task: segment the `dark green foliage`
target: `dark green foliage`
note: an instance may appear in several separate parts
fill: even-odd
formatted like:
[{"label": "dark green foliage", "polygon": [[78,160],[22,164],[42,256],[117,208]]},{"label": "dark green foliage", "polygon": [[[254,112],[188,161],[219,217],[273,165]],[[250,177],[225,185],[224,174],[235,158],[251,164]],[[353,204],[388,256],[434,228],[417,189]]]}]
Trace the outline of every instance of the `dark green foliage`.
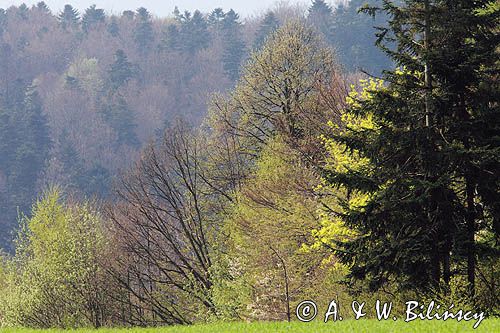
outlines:
[{"label": "dark green foliage", "polygon": [[109,101],[104,104],[102,112],[103,118],[110,127],[113,128],[117,136],[116,144],[120,145],[124,144],[137,147],[139,144],[135,131],[136,126],[133,111],[128,106],[124,98],[118,94],[117,94],[108,99]]},{"label": "dark green foliage", "polygon": [[332,8],[322,0],[313,0],[311,6],[308,10],[308,14],[307,18],[310,23],[321,33],[322,33],[326,40],[330,40],[332,31]]},{"label": "dark green foliage", "polygon": [[176,7],[175,16],[176,14],[176,19],[180,24],[180,33],[183,44],[182,48],[185,53],[194,54],[208,46],[210,41],[210,36],[207,22],[200,11],[196,10],[192,15],[189,11],[186,11],[181,15]]},{"label": "dark green foliage", "polygon": [[37,10],[45,14],[51,14],[51,12],[49,8],[45,2],[43,1],[39,2],[38,2],[36,6]]},{"label": "dark green foliage", "polygon": [[276,30],[279,26],[279,22],[276,17],[272,11],[271,11],[266,14],[259,27],[257,31],[253,46],[255,50],[256,49],[260,49],[266,40],[267,37]]},{"label": "dark green foliage", "polygon": [[59,14],[58,19],[63,29],[77,27],[79,23],[79,14],[77,10],[70,5],[66,4],[63,11]]},{"label": "dark green foliage", "polygon": [[181,45],[180,34],[179,30],[176,24],[171,24],[167,25],[162,33],[162,37],[159,45],[159,49],[161,50],[172,51],[176,51],[180,50]]},{"label": "dark green foliage", "polygon": [[124,51],[120,49],[116,51],[115,55],[115,59],[114,63],[112,63],[108,72],[111,90],[115,90],[126,84],[134,75],[133,66],[129,61]]},{"label": "dark green foliage", "polygon": [[222,8],[216,8],[208,15],[207,22],[209,26],[214,28],[217,30],[221,29],[223,20],[224,20],[226,14],[224,12]]},{"label": "dark green foliage", "polygon": [[493,224],[498,217],[499,153],[499,129],[498,86],[492,73],[498,70],[498,65],[491,55],[497,53],[498,37],[495,32],[499,12],[480,15],[481,10],[492,5],[493,1],[430,1],[427,9],[422,1],[406,1],[404,6],[396,6],[392,1],[384,1],[382,9],[390,18],[390,29],[380,30],[380,45],[403,71],[386,71],[385,76],[388,85],[349,110],[352,116],[373,116],[377,130],[350,130],[333,138],[346,145],[348,151],[359,151],[360,155],[369,159],[371,165],[365,169],[343,173],[327,172],[326,178],[333,184],[346,186],[349,192],[372,194],[362,208],[351,207],[345,201],[343,218],[347,226],[359,232],[359,236],[342,244],[338,253],[344,263],[353,264],[351,277],[369,280],[371,289],[377,289],[393,279],[402,287],[423,290],[438,288],[442,282],[446,287],[454,275],[466,275],[469,281],[470,297],[474,294],[475,263],[478,259],[476,245],[486,246],[485,240],[492,238]]},{"label": "dark green foliage", "polygon": [[340,58],[342,64],[344,64],[347,70],[352,71],[364,70],[373,75],[379,75],[383,69],[391,67],[391,63],[388,57],[375,46],[376,39],[375,34],[377,31],[375,27],[387,26],[388,16],[384,13],[380,13],[373,18],[363,13],[358,12],[361,7],[367,3],[375,4],[379,1],[352,0],[347,7],[339,6],[333,16],[333,25],[330,31],[330,35],[329,39],[336,49]]},{"label": "dark green foliage", "polygon": [[123,10],[122,16],[126,18],[126,19],[133,20],[135,16],[135,13],[133,11],[129,10],[125,10],[124,12]]},{"label": "dark green foliage", "polygon": [[136,18],[137,22],[134,32],[134,37],[137,47],[141,53],[145,54],[149,52],[154,39],[153,26],[152,28],[151,16],[147,9],[142,7],[137,10]]},{"label": "dark green foliage", "polygon": [[107,31],[114,37],[118,37],[120,33],[119,24],[118,26],[117,20],[115,16],[111,17],[111,20],[107,28]]},{"label": "dark green foliage", "polygon": [[28,18],[29,13],[29,9],[25,3],[23,3],[18,7],[17,8],[17,13],[16,13],[18,17],[19,17],[23,20],[27,20]]},{"label": "dark green foliage", "polygon": [[239,21],[239,16],[232,9],[226,13],[221,23],[224,45],[223,55],[222,58],[224,71],[232,81],[236,81],[240,75],[240,69],[242,60],[245,54],[245,44],[241,35],[241,24]]},{"label": "dark green foliage", "polygon": [[86,9],[84,14],[82,18],[82,27],[85,32],[89,32],[95,25],[106,22],[105,21],[105,14],[103,9],[100,9],[96,8],[96,5],[93,5]]},{"label": "dark green foliage", "polygon": [[4,9],[0,8],[0,36],[1,38],[3,34],[7,25],[7,17],[6,13]]},{"label": "dark green foliage", "polygon": [[[5,192],[0,191],[0,196],[2,203],[2,219],[11,223],[11,228],[16,220],[18,212],[27,212],[36,193],[36,184],[39,176],[43,169],[51,145],[47,121],[43,113],[40,98],[34,87],[25,87],[18,82],[18,93],[13,95],[8,105],[0,110],[0,117],[2,124],[0,128],[0,177],[4,181]],[[0,241],[5,242],[11,235],[5,234]]]}]

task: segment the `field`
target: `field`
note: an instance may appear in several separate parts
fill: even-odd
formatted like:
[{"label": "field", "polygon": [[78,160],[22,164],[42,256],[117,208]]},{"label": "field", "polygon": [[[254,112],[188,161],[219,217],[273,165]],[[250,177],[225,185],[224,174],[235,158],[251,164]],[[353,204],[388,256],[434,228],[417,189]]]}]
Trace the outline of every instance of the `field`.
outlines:
[{"label": "field", "polygon": [[141,329],[137,328],[129,329],[102,329],[98,330],[86,329],[73,330],[69,331],[59,330],[40,330],[18,329],[0,329],[0,333],[57,333],[61,332],[82,333],[92,332],[105,333],[117,332],[128,333],[240,333],[281,333],[285,332],[296,333],[308,332],[321,333],[331,332],[340,333],[391,333],[415,333],[426,332],[430,333],[473,332],[485,332],[489,333],[500,332],[500,319],[485,319],[475,331],[472,327],[475,322],[437,321],[422,321],[407,323],[402,321],[396,322],[389,321],[363,320],[355,321],[351,320],[340,322],[324,324],[318,321],[311,323],[301,323],[297,322],[287,323],[278,322],[236,323],[222,323],[206,325],[200,325],[180,327],[154,328]]}]

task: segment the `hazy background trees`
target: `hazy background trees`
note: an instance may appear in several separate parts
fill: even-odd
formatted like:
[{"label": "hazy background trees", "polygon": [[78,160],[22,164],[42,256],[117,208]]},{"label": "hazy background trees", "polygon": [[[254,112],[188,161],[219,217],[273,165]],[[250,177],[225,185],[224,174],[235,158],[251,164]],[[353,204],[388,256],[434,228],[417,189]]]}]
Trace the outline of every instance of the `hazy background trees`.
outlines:
[{"label": "hazy background trees", "polygon": [[[199,123],[206,113],[210,93],[225,93],[240,76],[242,66],[252,51],[261,47],[269,34],[290,18],[303,19],[318,29],[336,50],[348,70],[357,70],[362,67],[374,72],[387,63],[381,58],[373,58],[373,22],[370,18],[359,19],[355,13],[360,4],[356,0],[348,7],[334,8],[322,1],[313,1],[308,9],[280,4],[260,16],[242,19],[234,10],[218,8],[208,13],[190,12],[175,8],[170,18],[154,18],[146,8],[122,12],[121,16],[109,16],[99,7],[94,5],[80,12],[68,3],[60,13],[54,13],[42,2],[30,8],[25,5],[0,9],[0,114],[2,118],[0,148],[0,192],[2,213],[0,219],[0,246],[9,248],[9,240],[13,239],[12,230],[16,228],[18,211],[27,213],[32,200],[47,184],[58,183],[76,192],[105,197],[109,192],[113,177],[135,159],[141,147],[179,116],[194,124]],[[354,39],[365,35],[363,40]]]}]

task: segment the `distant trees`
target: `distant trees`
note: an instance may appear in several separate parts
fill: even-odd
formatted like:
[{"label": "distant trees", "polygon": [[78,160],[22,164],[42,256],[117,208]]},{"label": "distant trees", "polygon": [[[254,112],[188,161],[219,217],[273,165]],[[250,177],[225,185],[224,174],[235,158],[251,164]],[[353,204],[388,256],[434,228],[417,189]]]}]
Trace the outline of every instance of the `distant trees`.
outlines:
[{"label": "distant trees", "polygon": [[79,14],[77,10],[70,5],[66,4],[62,12],[58,15],[58,19],[63,29],[65,30],[69,28],[73,28],[78,26],[79,22]]},{"label": "distant trees", "polygon": [[[0,173],[3,177],[4,190],[0,192],[2,199],[2,210],[6,216],[16,216],[18,207],[22,211],[28,207],[37,190],[37,181],[44,168],[48,153],[51,146],[48,125],[36,87],[30,86],[25,88],[20,84],[17,91],[8,104],[0,108],[0,116],[1,122],[0,129]],[[4,232],[2,241],[6,242],[10,236]]]},{"label": "distant trees", "polygon": [[223,15],[224,17],[221,22],[222,38],[224,42],[224,48],[222,56],[223,67],[225,72],[232,81],[236,81],[240,75],[240,68],[245,52],[245,44],[242,38],[241,28],[241,24],[239,21],[239,16],[232,9]]},{"label": "distant trees", "polygon": [[137,9],[137,13],[136,18],[137,22],[136,26],[134,30],[134,39],[138,48],[139,52],[143,54],[147,54],[152,46],[154,39],[154,35],[151,18],[151,15],[146,8],[142,7]]},{"label": "distant trees", "polygon": [[254,41],[253,48],[258,49],[263,45],[266,40],[279,26],[279,22],[274,13],[271,11],[266,13],[257,31]]},{"label": "distant trees", "polygon": [[83,31],[87,33],[92,29],[98,24],[106,22],[105,21],[105,14],[103,9],[96,8],[96,5],[93,5],[88,8],[85,11],[82,17],[82,27]]}]

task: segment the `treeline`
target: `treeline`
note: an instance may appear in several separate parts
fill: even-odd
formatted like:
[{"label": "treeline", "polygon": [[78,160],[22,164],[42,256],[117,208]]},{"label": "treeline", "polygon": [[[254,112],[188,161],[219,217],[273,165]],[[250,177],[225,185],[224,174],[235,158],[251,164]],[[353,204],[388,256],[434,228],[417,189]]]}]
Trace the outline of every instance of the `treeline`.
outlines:
[{"label": "treeline", "polygon": [[116,201],[100,204],[75,198],[52,186],[33,207],[32,216],[23,218],[14,256],[6,257],[0,267],[0,321],[6,326],[55,327],[186,324],[219,320],[291,320],[294,307],[303,299],[313,299],[323,307],[333,298],[348,307],[353,295],[364,301],[410,299],[435,300],[438,304],[485,311],[490,315],[498,314],[499,173],[499,151],[498,56],[498,21],[499,5],[493,1],[407,1],[404,7],[385,2],[383,8],[365,7],[370,14],[382,10],[392,18],[380,44],[398,66],[385,72],[384,79],[357,79],[345,74],[331,49],[315,30],[302,21],[290,21],[271,34],[259,50],[252,53],[234,89],[227,95],[213,96],[207,116],[198,127],[183,121],[172,122],[158,139],[145,147],[136,162],[116,185]]},{"label": "treeline", "polygon": [[379,22],[356,14],[361,1],[352,1],[349,6],[333,9],[321,0],[316,0],[307,8],[291,7],[281,3],[259,17],[242,20],[236,12],[218,8],[209,13],[182,11],[176,8],[170,18],[154,18],[145,7],[111,16],[95,5],[79,12],[68,3],[60,13],[51,12],[43,1],[32,7],[23,5],[0,9],[0,247],[12,251],[11,242],[21,213],[28,214],[32,202],[48,184],[61,184],[67,192],[106,198],[110,193],[111,184],[121,168],[125,170],[138,155],[144,145],[180,117],[197,125],[206,114],[208,97],[215,92],[226,93],[241,75],[241,68],[252,51],[261,47],[268,35],[287,20],[293,18],[305,20],[322,32],[326,41],[335,46],[346,69],[353,72],[362,68],[378,73],[387,60],[376,55],[374,45],[373,26]]}]

